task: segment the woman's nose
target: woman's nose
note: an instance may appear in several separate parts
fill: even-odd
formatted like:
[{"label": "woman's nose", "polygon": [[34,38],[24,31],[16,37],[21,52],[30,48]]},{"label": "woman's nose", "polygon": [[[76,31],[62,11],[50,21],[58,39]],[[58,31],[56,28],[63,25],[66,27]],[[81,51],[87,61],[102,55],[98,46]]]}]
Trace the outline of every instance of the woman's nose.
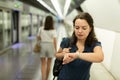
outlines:
[{"label": "woman's nose", "polygon": [[79,28],[79,32],[82,32],[82,30],[83,29]]}]

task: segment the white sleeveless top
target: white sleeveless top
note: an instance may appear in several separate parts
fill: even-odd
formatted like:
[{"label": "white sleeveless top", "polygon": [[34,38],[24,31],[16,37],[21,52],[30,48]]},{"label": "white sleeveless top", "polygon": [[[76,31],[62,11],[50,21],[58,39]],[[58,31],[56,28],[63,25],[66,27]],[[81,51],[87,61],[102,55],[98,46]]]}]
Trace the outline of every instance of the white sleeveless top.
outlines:
[{"label": "white sleeveless top", "polygon": [[53,38],[56,38],[56,30],[55,29],[51,30],[44,30],[44,27],[40,27],[38,31],[38,35],[37,33],[38,37],[40,34],[41,38],[41,42],[53,42]]}]

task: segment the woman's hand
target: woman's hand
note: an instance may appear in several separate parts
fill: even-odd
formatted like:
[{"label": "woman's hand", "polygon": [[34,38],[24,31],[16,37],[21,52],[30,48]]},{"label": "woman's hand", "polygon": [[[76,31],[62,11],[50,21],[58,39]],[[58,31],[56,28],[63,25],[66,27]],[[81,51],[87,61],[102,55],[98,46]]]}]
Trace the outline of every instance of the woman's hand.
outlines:
[{"label": "woman's hand", "polygon": [[64,56],[63,60],[63,64],[66,64],[71,62],[78,58],[78,57],[80,53],[78,52],[74,53],[66,53]]},{"label": "woman's hand", "polygon": [[62,52],[63,56],[64,59],[64,55],[68,53],[69,53],[71,48],[64,48]]},{"label": "woman's hand", "polygon": [[64,48],[63,51],[63,53],[69,53],[71,48]]},{"label": "woman's hand", "polygon": [[65,53],[64,56],[63,60],[63,64],[66,64],[72,61],[72,58],[70,57],[69,56],[70,53]]}]

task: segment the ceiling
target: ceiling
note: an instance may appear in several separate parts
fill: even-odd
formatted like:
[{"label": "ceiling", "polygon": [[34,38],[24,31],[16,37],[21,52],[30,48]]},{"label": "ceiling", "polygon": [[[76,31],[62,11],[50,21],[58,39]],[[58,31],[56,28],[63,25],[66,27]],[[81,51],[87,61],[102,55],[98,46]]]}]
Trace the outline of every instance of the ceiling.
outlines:
[{"label": "ceiling", "polygon": [[[120,19],[120,16],[119,18],[120,10],[120,2],[119,2],[115,0],[108,1],[108,0],[103,1],[99,0],[71,0],[71,3],[68,10],[67,15],[71,13],[75,9],[80,11],[84,11],[83,10],[92,14],[95,20],[96,24],[98,27],[107,29],[115,31],[120,32],[120,26],[119,28],[120,22],[119,23]],[[45,7],[36,0],[18,0],[23,2],[25,3],[35,7],[46,12],[51,12],[53,14],[50,10]],[[60,5],[60,6],[62,13],[63,13],[65,1],[68,1],[66,0],[56,0]],[[51,4],[51,0],[40,0],[42,1],[52,8],[53,10],[57,12],[54,7],[52,3]],[[108,7],[103,7],[106,6]],[[113,11],[115,12],[110,12]]]},{"label": "ceiling", "polygon": [[[18,0],[21,1],[25,3],[33,6],[46,12],[49,12],[53,14],[54,16],[55,14],[50,11],[50,10],[45,7],[39,2],[36,0]],[[76,10],[82,11],[82,10],[80,6],[81,3],[85,1],[86,0],[71,0],[70,6],[69,6],[68,10],[67,15],[71,12],[72,12],[73,9],[78,9]],[[40,0],[45,3],[57,13],[57,12],[54,7],[51,1],[52,0]],[[59,3],[62,14],[63,13],[65,2],[66,1],[68,0],[55,0]]]}]

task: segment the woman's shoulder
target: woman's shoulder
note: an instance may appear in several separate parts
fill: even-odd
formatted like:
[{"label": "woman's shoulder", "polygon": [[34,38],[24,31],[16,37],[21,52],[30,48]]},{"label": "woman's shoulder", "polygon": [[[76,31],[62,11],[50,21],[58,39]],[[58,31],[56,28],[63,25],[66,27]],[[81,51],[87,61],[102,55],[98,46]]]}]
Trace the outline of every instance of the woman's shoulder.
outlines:
[{"label": "woman's shoulder", "polygon": [[93,47],[93,48],[97,46],[102,46],[100,41],[96,41],[98,42],[94,42],[91,47]]},{"label": "woman's shoulder", "polygon": [[63,39],[62,37],[61,45],[60,45],[62,48],[67,47],[69,47],[70,43],[70,38],[66,37],[64,37]]},{"label": "woman's shoulder", "polygon": [[85,51],[83,52],[88,52],[93,51],[93,49],[97,46],[101,46],[101,42],[97,41],[98,42],[93,42],[91,46],[86,45],[85,47]]},{"label": "woman's shoulder", "polygon": [[101,46],[101,42],[100,41],[96,41],[98,42],[95,42],[95,46]]},{"label": "woman's shoulder", "polygon": [[63,37],[62,40],[64,42],[69,42],[70,38],[68,37]]}]

